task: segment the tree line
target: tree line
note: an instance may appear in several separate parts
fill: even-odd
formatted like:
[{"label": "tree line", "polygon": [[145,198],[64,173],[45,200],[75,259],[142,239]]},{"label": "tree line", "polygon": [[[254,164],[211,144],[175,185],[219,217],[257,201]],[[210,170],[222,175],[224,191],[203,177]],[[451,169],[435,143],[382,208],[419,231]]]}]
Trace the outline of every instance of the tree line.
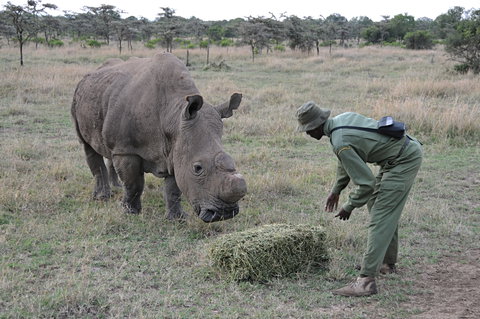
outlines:
[{"label": "tree line", "polygon": [[97,7],[85,6],[81,13],[66,12],[61,16],[53,16],[49,12],[58,8],[53,4],[44,4],[39,0],[28,0],[26,5],[15,5],[8,2],[0,13],[0,37],[10,45],[17,45],[20,49],[21,64],[23,64],[23,45],[28,42],[54,47],[63,45],[63,40],[78,41],[82,46],[89,47],[108,45],[115,40],[121,54],[123,49],[133,49],[132,42],[141,41],[148,47],[162,46],[170,53],[174,47],[192,48],[199,47],[208,49],[212,45],[228,46],[237,45],[246,45],[250,47],[253,61],[255,56],[264,52],[283,51],[287,48],[304,52],[319,54],[321,47],[340,46],[345,47],[376,44],[401,46],[411,49],[430,49],[437,43],[444,43],[448,52],[462,64],[457,70],[480,72],[480,61],[474,61],[480,51],[480,10],[467,10],[457,5],[434,19],[426,18],[417,19],[406,13],[393,16],[383,16],[381,21],[375,22],[366,16],[356,17],[349,20],[340,14],[332,14],[326,17],[321,16],[317,18],[282,14],[278,17],[271,13],[269,17],[259,16],[217,21],[204,21],[195,17],[185,18],[175,15],[175,10],[168,7],[161,7],[157,17],[152,21],[145,18],[130,17],[121,18],[122,10],[112,5],[103,4]]}]

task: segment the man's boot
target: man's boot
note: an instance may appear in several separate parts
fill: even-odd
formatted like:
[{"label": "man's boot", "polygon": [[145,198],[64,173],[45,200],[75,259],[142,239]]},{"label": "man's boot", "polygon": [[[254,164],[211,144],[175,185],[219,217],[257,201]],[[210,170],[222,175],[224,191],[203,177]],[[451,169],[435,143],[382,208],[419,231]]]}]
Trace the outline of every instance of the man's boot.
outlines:
[{"label": "man's boot", "polygon": [[350,297],[354,297],[367,296],[372,295],[377,293],[377,289],[376,285],[375,278],[371,277],[358,277],[354,282],[345,287],[331,291],[334,295],[338,295]]},{"label": "man's boot", "polygon": [[[390,274],[395,274],[397,273],[397,269],[395,264],[389,264],[383,263],[379,271],[379,273],[383,275]],[[354,266],[355,271],[356,270],[361,270],[361,265],[358,264]]]},{"label": "man's boot", "polygon": [[393,274],[397,273],[397,270],[395,264],[386,264],[384,263],[380,269],[379,271],[380,273],[385,275],[386,274]]}]

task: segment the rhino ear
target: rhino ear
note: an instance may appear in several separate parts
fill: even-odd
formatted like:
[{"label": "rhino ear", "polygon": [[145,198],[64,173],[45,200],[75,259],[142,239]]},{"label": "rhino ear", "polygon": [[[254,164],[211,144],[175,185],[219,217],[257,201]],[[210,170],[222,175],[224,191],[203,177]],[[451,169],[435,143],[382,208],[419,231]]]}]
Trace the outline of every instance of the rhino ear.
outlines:
[{"label": "rhino ear", "polygon": [[188,104],[185,109],[184,115],[186,120],[190,120],[195,118],[197,114],[197,113],[201,108],[203,105],[203,100],[202,96],[198,95],[190,95],[192,96],[187,96],[186,99],[188,102]]},{"label": "rhino ear", "polygon": [[233,114],[233,110],[238,108],[241,102],[242,98],[242,94],[238,93],[234,93],[231,97],[229,102],[224,103],[215,107],[215,108],[222,118],[228,118],[232,116]]}]

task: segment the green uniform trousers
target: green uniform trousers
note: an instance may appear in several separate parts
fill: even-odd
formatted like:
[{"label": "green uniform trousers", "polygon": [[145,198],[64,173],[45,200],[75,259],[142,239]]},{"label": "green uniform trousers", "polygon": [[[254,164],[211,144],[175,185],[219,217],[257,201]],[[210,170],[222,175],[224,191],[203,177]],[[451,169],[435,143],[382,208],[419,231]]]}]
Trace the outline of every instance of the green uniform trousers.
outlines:
[{"label": "green uniform trousers", "polygon": [[367,248],[365,253],[363,259],[360,275],[371,277],[375,277],[383,263],[394,264],[397,262],[398,249],[398,225],[399,219],[416,176],[422,161],[422,149],[420,143],[415,140],[411,140],[402,153],[394,160],[390,161],[381,167],[376,179],[376,185],[373,193],[367,204],[370,217],[370,221],[368,227],[368,237]]}]

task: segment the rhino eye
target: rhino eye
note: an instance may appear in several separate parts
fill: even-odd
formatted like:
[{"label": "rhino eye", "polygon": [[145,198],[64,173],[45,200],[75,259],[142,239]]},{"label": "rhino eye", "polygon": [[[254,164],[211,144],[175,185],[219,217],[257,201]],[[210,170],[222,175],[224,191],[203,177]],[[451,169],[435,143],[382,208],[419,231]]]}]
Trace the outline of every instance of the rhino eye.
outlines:
[{"label": "rhino eye", "polygon": [[199,175],[203,173],[204,170],[201,164],[197,162],[198,163],[194,163],[193,167],[193,171],[195,175]]}]

